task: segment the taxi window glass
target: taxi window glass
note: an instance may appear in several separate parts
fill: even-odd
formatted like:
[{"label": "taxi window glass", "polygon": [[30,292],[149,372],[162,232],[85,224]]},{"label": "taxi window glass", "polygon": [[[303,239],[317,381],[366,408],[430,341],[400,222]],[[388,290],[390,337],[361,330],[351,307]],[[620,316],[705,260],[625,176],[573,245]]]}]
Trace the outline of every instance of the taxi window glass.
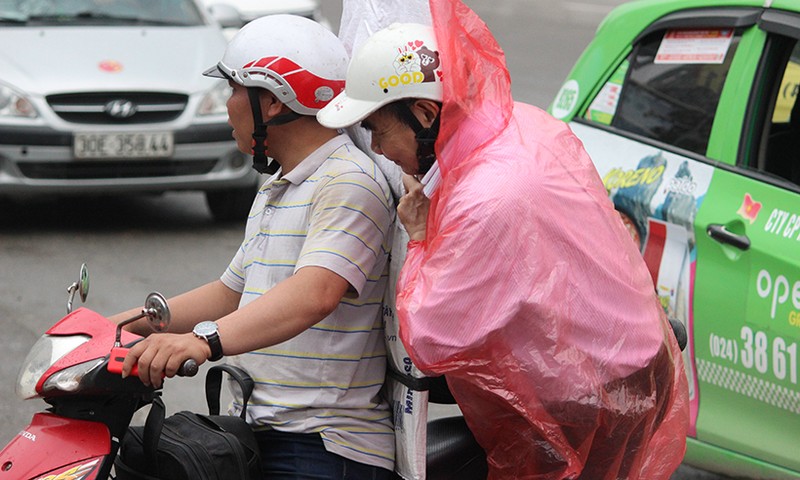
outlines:
[{"label": "taxi window glass", "polygon": [[592,102],[584,117],[588,120],[608,125],[699,154],[705,154],[719,98],[741,34],[730,29],[708,30],[667,30],[651,34],[636,46],[627,60],[623,62]]},{"label": "taxi window glass", "polygon": [[622,88],[630,63],[628,59],[625,59],[605,84],[599,93],[593,100],[585,115],[586,119],[607,125],[610,125],[616,112]]},{"label": "taxi window glass", "polygon": [[777,77],[777,86],[771,122],[768,126],[768,132],[765,161],[760,163],[760,168],[770,173],[791,181],[800,185],[800,100],[800,42],[794,41],[787,47],[791,52],[783,63],[779,64],[779,73]]},{"label": "taxi window glass", "polygon": [[800,43],[794,49],[787,64],[781,80],[772,121],[774,123],[789,123],[791,116],[791,111],[795,103],[800,87]]}]

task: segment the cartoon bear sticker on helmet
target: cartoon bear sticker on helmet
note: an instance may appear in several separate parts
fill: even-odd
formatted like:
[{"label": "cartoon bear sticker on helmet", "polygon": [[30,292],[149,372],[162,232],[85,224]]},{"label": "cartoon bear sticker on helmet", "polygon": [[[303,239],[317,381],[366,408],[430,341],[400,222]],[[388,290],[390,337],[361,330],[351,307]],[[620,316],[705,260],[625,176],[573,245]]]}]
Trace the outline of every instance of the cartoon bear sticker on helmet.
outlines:
[{"label": "cartoon bear sticker on helmet", "polygon": [[418,53],[421,60],[422,73],[425,75],[424,82],[431,82],[436,81],[435,73],[441,77],[441,71],[437,70],[440,64],[438,52],[429,50],[426,46],[422,46]]},{"label": "cartoon bear sticker on helmet", "polygon": [[380,78],[377,83],[384,93],[389,93],[389,88],[418,83],[435,82],[437,73],[441,78],[441,72],[436,70],[440,66],[439,53],[428,48],[422,40],[415,40],[397,48],[398,53],[393,63],[395,74]]}]

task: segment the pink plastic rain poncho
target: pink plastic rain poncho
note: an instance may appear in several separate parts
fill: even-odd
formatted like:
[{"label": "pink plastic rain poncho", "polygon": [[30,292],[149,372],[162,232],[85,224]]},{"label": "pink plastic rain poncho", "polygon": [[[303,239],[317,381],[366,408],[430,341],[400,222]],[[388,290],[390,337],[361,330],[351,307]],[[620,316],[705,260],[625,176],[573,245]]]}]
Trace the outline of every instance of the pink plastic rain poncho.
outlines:
[{"label": "pink plastic rain poncho", "polygon": [[430,0],[444,72],[444,103],[437,152],[444,179],[432,199],[425,242],[411,242],[397,286],[401,337],[417,367],[429,374],[445,374],[449,385],[479,443],[487,452],[491,479],[667,479],[683,459],[688,421],[687,385],[680,354],[642,258],[619,219],[586,152],[566,125],[533,106],[512,102],[504,55],[483,22],[458,0]]}]

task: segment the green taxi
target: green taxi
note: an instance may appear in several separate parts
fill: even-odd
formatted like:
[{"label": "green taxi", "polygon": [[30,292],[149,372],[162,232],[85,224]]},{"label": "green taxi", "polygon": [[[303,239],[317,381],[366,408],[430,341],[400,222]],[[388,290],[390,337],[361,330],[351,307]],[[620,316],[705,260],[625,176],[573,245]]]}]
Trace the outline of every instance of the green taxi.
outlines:
[{"label": "green taxi", "polygon": [[571,71],[548,111],[569,124],[588,150],[612,200],[642,252],[662,304],[670,316],[686,324],[689,340],[684,356],[690,391],[690,422],[685,463],[734,477],[800,479],[800,210],[800,0],[642,0],[625,3],[611,12]]}]

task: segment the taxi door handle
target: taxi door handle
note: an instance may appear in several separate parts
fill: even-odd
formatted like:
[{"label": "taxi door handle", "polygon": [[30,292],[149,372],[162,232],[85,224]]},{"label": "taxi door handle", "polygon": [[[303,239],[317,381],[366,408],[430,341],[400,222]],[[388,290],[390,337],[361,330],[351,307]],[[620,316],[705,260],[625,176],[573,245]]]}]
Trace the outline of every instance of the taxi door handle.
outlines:
[{"label": "taxi door handle", "polygon": [[728,231],[724,225],[720,224],[710,224],[707,228],[707,235],[718,242],[730,245],[738,249],[745,251],[750,248],[750,239],[745,235],[741,235]]}]

